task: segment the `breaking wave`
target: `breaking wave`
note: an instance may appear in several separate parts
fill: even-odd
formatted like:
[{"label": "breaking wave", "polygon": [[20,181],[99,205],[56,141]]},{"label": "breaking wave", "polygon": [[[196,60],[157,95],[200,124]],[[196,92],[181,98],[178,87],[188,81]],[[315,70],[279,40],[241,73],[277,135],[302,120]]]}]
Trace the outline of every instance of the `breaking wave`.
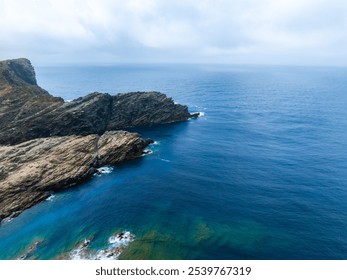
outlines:
[{"label": "breaking wave", "polygon": [[111,166],[102,166],[104,167],[97,168],[96,171],[95,175],[97,176],[101,176],[103,174],[108,174],[112,172],[114,168]]},{"label": "breaking wave", "polygon": [[104,248],[95,251],[90,248],[91,241],[90,239],[86,239],[82,242],[74,249],[68,254],[68,259],[79,260],[114,260],[118,258],[124,250],[135,238],[133,234],[128,231],[124,231],[108,238],[108,245]]}]

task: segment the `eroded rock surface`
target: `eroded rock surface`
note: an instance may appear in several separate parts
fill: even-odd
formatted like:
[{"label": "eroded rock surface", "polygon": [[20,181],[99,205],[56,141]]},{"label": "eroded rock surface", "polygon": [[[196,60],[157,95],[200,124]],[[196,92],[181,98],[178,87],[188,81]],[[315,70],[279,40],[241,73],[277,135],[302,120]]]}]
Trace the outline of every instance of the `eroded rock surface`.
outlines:
[{"label": "eroded rock surface", "polygon": [[141,156],[145,147],[152,141],[148,139],[142,140],[139,134],[122,131],[115,132],[107,132],[101,136],[96,135],[80,136],[72,136],[41,138],[21,143],[21,144],[10,146],[0,146],[0,220],[6,217],[18,215],[23,210],[47,198],[51,192],[58,191],[72,186],[82,181],[91,177],[95,172],[97,168],[109,164],[116,164]]},{"label": "eroded rock surface", "polygon": [[189,114],[187,106],[175,104],[173,100],[162,93],[156,92],[134,92],[112,96],[106,93],[95,92],[67,103],[61,98],[54,97],[37,85],[34,70],[29,60],[25,59],[0,61],[0,144],[17,144],[29,140],[41,137],[75,135],[101,134],[108,130],[115,130],[133,127],[167,123],[186,120],[197,115]]},{"label": "eroded rock surface", "polygon": [[198,114],[189,114],[187,106],[176,104],[164,94],[157,92],[139,92],[120,94],[113,96],[106,93],[93,93],[66,103],[62,98],[53,96],[37,85],[35,72],[29,60],[22,58],[10,60],[0,61],[0,146],[0,193],[0,220],[15,217],[24,210],[45,199],[53,192],[68,188],[92,176],[96,169],[106,164],[116,164],[142,155],[144,148],[152,141],[141,139],[138,134],[121,131],[113,131],[126,128],[167,123],[186,120]]}]

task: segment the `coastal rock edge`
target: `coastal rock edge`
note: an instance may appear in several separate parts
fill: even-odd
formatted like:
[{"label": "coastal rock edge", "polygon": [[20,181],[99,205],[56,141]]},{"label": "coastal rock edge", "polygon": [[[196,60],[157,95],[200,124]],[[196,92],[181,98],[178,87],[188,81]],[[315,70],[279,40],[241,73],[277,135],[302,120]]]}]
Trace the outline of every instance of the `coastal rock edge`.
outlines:
[{"label": "coastal rock edge", "polygon": [[52,192],[60,191],[75,185],[89,178],[95,173],[97,168],[109,164],[116,164],[141,156],[145,147],[152,141],[149,139],[142,139],[139,134],[122,131],[116,131],[112,132],[107,132],[101,136],[95,134],[86,136],[70,136],[43,138],[36,139],[11,146],[0,146],[0,160],[1,164],[0,169],[0,220],[8,217],[12,217],[16,216],[24,210],[49,197]]},{"label": "coastal rock edge", "polygon": [[198,114],[190,114],[187,107],[176,103],[164,94],[159,92],[137,92],[113,95],[95,92],[66,103],[62,98],[52,96],[45,90],[38,86],[34,69],[28,59],[20,58],[10,60],[0,61],[0,209],[0,220],[9,219],[18,215],[24,210],[49,197],[51,193],[71,187],[91,177],[99,167],[110,164],[117,164],[141,156],[144,152],[145,147],[152,143],[151,139],[142,139],[139,134],[122,131],[122,129],[133,127],[146,126],[182,121],[198,116]]},{"label": "coastal rock edge", "polygon": [[146,126],[182,121],[198,116],[195,114],[190,114],[187,107],[176,103],[164,94],[159,92],[135,92],[113,95],[95,92],[66,103],[62,98],[52,96],[46,91],[37,85],[34,69],[28,59],[15,59],[13,60],[0,61],[0,145],[12,145],[42,137],[76,135],[102,134],[106,131],[124,129],[133,127]]}]

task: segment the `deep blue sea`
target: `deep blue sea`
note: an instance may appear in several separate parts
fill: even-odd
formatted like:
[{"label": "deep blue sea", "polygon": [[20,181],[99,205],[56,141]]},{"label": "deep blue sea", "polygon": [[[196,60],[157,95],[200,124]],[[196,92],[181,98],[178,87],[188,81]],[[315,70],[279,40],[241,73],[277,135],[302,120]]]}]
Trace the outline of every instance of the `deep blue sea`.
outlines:
[{"label": "deep blue sea", "polygon": [[347,259],[347,68],[309,67],[194,65],[130,65],[106,67],[42,67],[36,69],[38,84],[54,95],[70,100],[96,91],[114,94],[133,91],[160,91],[172,97],[176,102],[188,105],[191,112],[203,112],[199,118],[185,122],[135,130],[157,142],[149,147],[153,153],[127,163],[112,167],[106,172],[70,190],[60,193],[24,212],[18,217],[0,226],[0,259],[14,259],[20,257],[44,259],[67,258],[83,258],[78,248],[85,239],[90,240],[89,255],[100,255],[112,242],[109,238],[120,232],[130,232],[135,239],[122,245],[118,258],[123,259]]}]

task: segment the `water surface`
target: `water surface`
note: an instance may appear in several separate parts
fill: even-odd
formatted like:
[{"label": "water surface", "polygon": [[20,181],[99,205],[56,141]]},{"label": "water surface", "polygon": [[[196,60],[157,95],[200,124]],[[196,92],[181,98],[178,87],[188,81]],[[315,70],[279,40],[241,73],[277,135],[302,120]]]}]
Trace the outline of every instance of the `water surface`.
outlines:
[{"label": "water surface", "polygon": [[200,118],[180,123],[135,130],[157,142],[149,147],[154,153],[113,168],[113,172],[97,176],[76,188],[55,195],[51,200],[43,202],[24,212],[18,217],[0,227],[0,260],[20,257],[35,241],[40,243],[26,258],[52,259],[65,257],[85,239],[91,239],[90,250],[98,251],[108,246],[109,237],[125,230],[136,236],[119,257],[126,259],[347,259],[347,78],[347,68],[275,67],[203,65],[121,65],[109,67],[38,68],[37,73],[38,83],[53,94],[70,100],[94,91],[111,93],[154,90],[164,92],[177,102],[187,104],[191,111],[205,112]]}]

